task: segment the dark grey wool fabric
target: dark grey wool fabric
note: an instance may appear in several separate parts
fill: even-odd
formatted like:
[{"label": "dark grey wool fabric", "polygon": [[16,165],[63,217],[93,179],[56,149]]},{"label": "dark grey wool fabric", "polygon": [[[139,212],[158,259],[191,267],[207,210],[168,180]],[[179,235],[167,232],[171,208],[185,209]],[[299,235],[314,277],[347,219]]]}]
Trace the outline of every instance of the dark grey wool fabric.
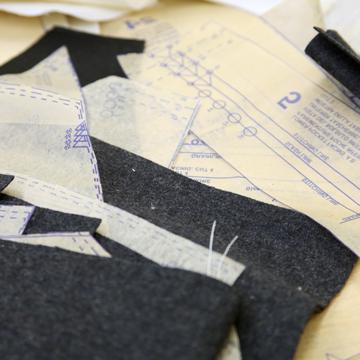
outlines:
[{"label": "dark grey wool fabric", "polygon": [[[291,359],[304,326],[308,318],[316,308],[316,302],[300,290],[291,288],[272,276],[249,266],[235,284],[233,289],[238,299],[237,310],[239,314],[236,323],[241,340],[241,351],[244,359],[266,359],[270,357],[278,359]],[[144,257],[117,243],[98,234],[94,234],[96,239],[112,256],[120,261],[124,261],[143,266],[160,267]],[[41,233],[45,227],[48,231],[47,219],[51,216],[58,221],[57,227],[51,229],[61,231],[68,230],[66,223],[72,223],[64,220],[71,215],[54,212],[44,209],[39,210],[46,213],[44,217],[38,216],[27,226],[26,233]],[[0,204],[27,204],[20,200],[3,195],[0,199]],[[88,231],[93,229],[93,219],[84,218],[79,227],[72,230],[86,231],[86,221],[90,221]],[[64,256],[69,255],[72,259],[72,253],[61,252]],[[32,248],[27,248],[28,251],[36,253]],[[188,293],[192,294],[191,288]]]},{"label": "dark grey wool fabric", "polygon": [[300,289],[292,288],[272,275],[249,266],[242,274],[235,285],[235,287],[238,291],[240,299],[239,316],[237,322],[237,327],[240,339],[242,356],[243,360],[265,360],[269,359],[286,360],[293,359],[297,346],[306,324],[312,314],[319,309],[315,300],[304,293]]},{"label": "dark grey wool fabric", "polygon": [[110,359],[149,360],[153,359],[206,360],[214,359],[225,339],[239,307],[237,298],[230,287],[217,281],[194,273],[164,268],[157,265],[128,262],[124,259],[107,259],[71,253],[55,249],[0,241],[0,285],[1,289],[0,304],[0,321],[1,325],[0,358],[15,360],[47,360]]},{"label": "dark grey wool fabric", "polygon": [[306,323],[313,312],[325,305],[342,288],[356,261],[356,256],[333,237],[331,233],[307,217],[296,212],[279,208],[205,186],[182,176],[140,157],[105,143],[92,137],[92,144],[97,157],[105,201],[146,219],[161,227],[208,247],[210,231],[213,221],[217,221],[214,243],[214,249],[222,253],[230,241],[236,234],[239,238],[229,253],[232,258],[250,266],[239,279],[235,285],[240,297],[240,314],[237,324],[244,360],[275,358],[281,360],[291,359]]},{"label": "dark grey wool fabric", "polygon": [[105,201],[143,218],[165,229],[208,247],[212,223],[217,220],[214,241],[214,250],[223,253],[230,241],[237,235],[238,239],[231,249],[229,256],[246,265],[254,266],[286,282],[290,288],[299,288],[312,297],[321,305],[325,305],[342,287],[350,273],[357,258],[352,252],[345,247],[327,230],[306,216],[297,212],[258,202],[254,200],[203,185],[140,157],[92,137],[92,143],[97,159]]},{"label": "dark grey wool fabric", "polygon": [[[292,359],[301,335],[308,319],[318,308],[316,301],[298,289],[294,289],[270,275],[252,267],[247,267],[233,287],[239,300],[238,314],[236,325],[240,339],[242,360],[265,360],[269,359],[286,360]],[[96,235],[97,241],[114,257],[121,259],[129,259],[133,262],[147,264],[149,260],[106,238]]]},{"label": "dark grey wool fabric", "polygon": [[230,252],[231,257],[249,266],[233,287],[238,291],[240,299],[239,315],[237,326],[241,341],[241,349],[244,360],[276,358],[280,360],[291,359],[295,352],[297,344],[307,321],[314,311],[325,305],[342,287],[357,258],[325,229],[302,214],[261,203],[236,195],[211,188],[193,181],[140,157],[92,138],[92,143],[96,154],[105,197],[106,201],[148,220],[160,226],[208,247],[210,231],[213,220],[217,221],[213,249],[222,252],[233,237],[238,234],[239,239]]},{"label": "dark grey wool fabric", "polygon": [[325,31],[316,27],[315,29],[319,32],[308,45],[305,50],[305,53],[313,59],[333,77],[337,80],[357,98],[360,98],[360,58],[339,34],[333,30],[329,30]]},{"label": "dark grey wool fabric", "polygon": [[[236,320],[239,298],[233,289],[212,279],[184,271],[165,269],[113,241],[96,234],[95,238],[113,255],[112,259],[102,259],[39,246],[30,246],[0,241],[0,284],[2,288],[0,320],[2,324],[9,324],[1,329],[0,357],[4,359],[194,359],[212,359],[219,352],[232,324]],[[26,234],[39,233],[79,231],[95,232],[100,220],[36,207],[34,212],[25,230]],[[32,205],[19,199],[1,194],[0,205]]]}]

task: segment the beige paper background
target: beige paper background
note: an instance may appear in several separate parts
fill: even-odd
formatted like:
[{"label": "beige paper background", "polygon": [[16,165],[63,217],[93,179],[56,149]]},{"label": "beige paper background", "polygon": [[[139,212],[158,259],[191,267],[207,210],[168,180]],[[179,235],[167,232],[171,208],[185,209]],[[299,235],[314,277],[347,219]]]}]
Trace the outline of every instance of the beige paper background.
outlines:
[{"label": "beige paper background", "polygon": [[0,56],[0,64],[3,64],[11,58],[17,55],[28,47],[40,37],[43,33],[40,18],[33,18],[29,19],[13,15],[0,12],[0,49],[1,47]]}]

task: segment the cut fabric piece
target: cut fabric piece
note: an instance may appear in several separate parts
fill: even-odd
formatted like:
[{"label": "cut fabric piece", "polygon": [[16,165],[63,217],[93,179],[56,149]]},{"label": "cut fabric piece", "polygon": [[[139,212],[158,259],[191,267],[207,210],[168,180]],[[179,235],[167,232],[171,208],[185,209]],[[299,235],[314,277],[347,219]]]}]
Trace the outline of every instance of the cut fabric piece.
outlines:
[{"label": "cut fabric piece", "polygon": [[[88,232],[91,234],[95,233],[101,222],[99,219],[90,217],[56,211],[39,207],[35,207],[31,214],[30,218],[27,222],[26,227],[23,233],[26,234],[41,234],[65,232]],[[33,205],[16,198],[1,194],[0,197],[0,205],[32,206]]]},{"label": "cut fabric piece", "polygon": [[123,259],[135,263],[156,265],[156,263],[139,254],[131,250],[130,248],[97,233],[93,235],[100,246],[108,253],[114,258]]},{"label": "cut fabric piece", "polygon": [[[331,305],[321,313],[313,317],[310,321],[297,349],[295,360],[324,359],[324,354],[329,354],[327,360],[359,360],[360,356],[351,356],[359,352],[359,339],[358,326],[360,322],[360,262],[354,269],[346,285],[339,295],[332,301]],[[330,354],[338,355],[331,358]]]},{"label": "cut fabric piece", "polygon": [[28,223],[24,233],[27,234],[33,234],[40,233],[44,234],[52,232],[78,232],[87,231],[94,234],[102,221],[99,219],[72,214],[64,213],[42,208],[36,207]]},{"label": "cut fabric piece", "polygon": [[117,55],[131,53],[141,53],[144,49],[144,41],[125,39],[105,37],[77,31],[56,27],[47,33],[39,40],[27,50],[0,67],[0,74],[8,74],[21,73],[28,70],[36,65],[62,46],[67,46],[73,64],[81,85],[83,86],[102,78],[113,75],[126,77],[116,58]]},{"label": "cut fabric piece", "polygon": [[193,99],[143,85],[134,81],[112,76],[95,82],[83,88],[83,92],[86,105],[88,124],[90,134],[111,144],[120,147],[149,159],[164,166],[170,166],[181,144],[191,125],[197,110],[197,102]]},{"label": "cut fabric piece", "polygon": [[332,30],[325,31],[319,28],[315,28],[318,32],[314,39],[309,43],[304,52],[312,58],[334,78],[337,80],[357,98],[360,98],[360,57],[345,41],[336,31]]},{"label": "cut fabric piece", "polygon": [[20,235],[23,233],[26,226],[34,210],[33,206],[4,205],[2,205],[0,200],[0,235]]},{"label": "cut fabric piece", "polygon": [[[144,264],[149,263],[155,264],[154,263],[118,243],[115,242],[96,233],[95,237],[100,245],[109,252],[110,255],[115,258],[128,260],[136,263],[140,263]],[[235,326],[233,326],[221,351],[216,358],[216,360],[242,360],[241,351],[241,346],[239,341],[239,337]],[[238,295],[240,299],[242,297]]]},{"label": "cut fabric piece", "polygon": [[59,186],[46,183],[23,175],[12,174],[16,176],[11,185],[5,189],[5,193],[22,199],[40,207],[44,207],[64,212],[68,212],[103,219],[97,231],[101,234],[121,244],[161,265],[193,271],[213,277],[230,285],[234,283],[244,269],[244,265],[229,258],[215,251],[209,252],[208,248],[200,245],[183,237],[174,234],[149,222],[123,210],[91,198],[86,197]]},{"label": "cut fabric piece", "polygon": [[[277,278],[251,266],[243,272],[233,287],[239,296],[239,316],[236,323],[239,335],[242,355],[242,360],[263,360],[267,359],[286,360],[293,358],[297,344],[308,320],[318,307],[317,302],[306,294],[299,288],[291,288]],[[145,263],[149,261],[125,248],[109,239],[96,237],[99,242],[113,257],[121,259],[129,259],[137,263]],[[239,354],[235,352],[231,354]]]},{"label": "cut fabric piece", "polygon": [[271,274],[265,273],[249,266],[238,280],[236,284],[240,294],[247,294],[241,297],[240,312],[238,319],[237,326],[241,343],[241,348],[243,360],[262,360],[269,359],[286,360],[293,359],[297,345],[304,330],[306,324],[310,317],[317,309],[317,305],[316,301],[303,292],[301,288],[290,288],[277,278],[274,278]]},{"label": "cut fabric piece", "polygon": [[[151,252],[152,239],[156,236],[164,236],[167,232],[157,233],[153,232],[152,228],[146,227],[142,236],[140,231],[143,226],[139,218],[135,223],[136,217],[126,218],[123,216],[114,218],[120,222],[121,226],[117,232],[121,236],[115,240],[121,242],[133,248],[137,240],[133,237],[130,238],[131,242],[123,241],[130,237],[130,233],[124,232],[128,221],[133,220],[130,222],[131,228],[131,234],[136,234],[145,239],[146,249],[142,256],[132,251],[127,246],[120,245],[111,240],[97,234],[95,236],[100,245],[114,257],[121,259],[128,259],[133,262],[144,263],[150,263],[147,258]],[[242,302],[246,303],[250,301],[253,307],[259,306],[259,312],[264,305],[267,309],[272,308],[273,317],[270,317],[266,324],[262,323],[254,327],[249,335],[249,340],[243,345],[251,347],[247,351],[251,353],[252,346],[261,346],[256,339],[261,338],[264,327],[273,329],[267,333],[270,335],[274,334],[276,341],[287,336],[287,329],[285,325],[292,326],[293,317],[288,317],[282,321],[280,328],[276,319],[284,316],[284,311],[280,306],[279,310],[271,305],[275,303],[271,296],[276,293],[277,288],[284,286],[280,284],[272,284],[273,277],[265,276],[264,279],[265,284],[259,287],[260,292],[263,288],[272,289],[276,290],[264,292],[262,301],[258,302],[256,297],[251,296],[250,300],[246,299]],[[61,203],[66,199],[67,207],[73,200],[78,210],[84,206],[80,198],[77,196],[72,200],[71,194],[55,187],[50,187],[46,185],[40,187],[41,183],[37,181],[31,181],[25,182],[25,178],[18,179],[16,176],[11,186],[6,190],[17,193],[27,199],[31,198],[33,202],[39,201],[48,204],[55,203],[59,206],[65,206]],[[303,302],[297,300],[297,291],[295,291],[292,297],[294,307],[303,319],[311,314],[306,309],[302,307]],[[164,257],[161,263],[168,266],[176,266],[183,267],[183,263],[175,263],[175,259],[169,251],[163,252],[158,250],[157,252],[163,255],[167,254],[168,258]],[[291,348],[290,346],[300,335],[301,331],[301,327],[296,325],[298,332],[297,336],[293,336],[293,341],[288,342],[289,347],[286,350],[286,354],[294,352],[295,347]],[[240,286],[239,296],[248,297],[248,293],[243,286],[237,282],[235,285],[235,290]],[[96,204],[88,202],[87,213],[98,210]],[[177,243],[177,238],[168,238],[172,240],[172,245],[181,246],[181,242]],[[247,313],[246,307],[240,306],[239,312]],[[113,207],[104,204],[107,213]],[[196,248],[192,255],[192,259],[197,259]],[[116,229],[115,223],[109,222],[109,225]],[[157,249],[162,249],[163,245],[167,243],[162,242]],[[299,297],[308,296],[299,291]],[[112,236],[115,232],[104,232]],[[211,258],[215,261],[215,253],[213,253]],[[216,243],[216,230],[213,239]],[[295,334],[296,332],[293,328],[290,333]],[[110,216],[114,216],[116,213],[112,211]],[[266,353],[266,348],[262,349],[262,353]],[[140,248],[134,247],[136,251]],[[290,290],[282,290],[286,292]],[[300,308],[296,307],[300,304]],[[285,360],[289,357],[284,357]]]},{"label": "cut fabric piece", "polygon": [[0,319],[2,323],[0,353],[1,358],[24,359],[46,359],[51,351],[51,356],[58,359],[73,359],[77,358],[96,359],[102,358],[111,359],[122,357],[135,360],[168,359],[206,360],[215,358],[223,344],[233,322],[238,308],[238,301],[231,288],[214,280],[189,272],[162,268],[158,266],[134,264],[122,259],[106,259],[74,254],[58,250],[5,242],[0,242],[0,254],[1,264],[0,285],[2,290]]},{"label": "cut fabric piece", "polygon": [[102,248],[89,232],[84,232],[68,233],[63,233],[34,234],[30,235],[6,236],[0,235],[0,239],[3,240],[19,243],[30,245],[38,245],[56,248],[88,255],[106,257],[111,257],[111,255]]},{"label": "cut fabric piece", "polygon": [[335,239],[332,234],[306,216],[291,210],[283,209],[209,187],[180,175],[140,157],[96,139],[91,138],[98,161],[99,171],[101,175],[105,201],[147,220],[160,227],[221,253],[228,252],[228,256],[246,265],[253,265],[286,281],[290,287],[301,287],[304,291],[324,305],[340,290],[350,273],[356,260],[356,256]]}]

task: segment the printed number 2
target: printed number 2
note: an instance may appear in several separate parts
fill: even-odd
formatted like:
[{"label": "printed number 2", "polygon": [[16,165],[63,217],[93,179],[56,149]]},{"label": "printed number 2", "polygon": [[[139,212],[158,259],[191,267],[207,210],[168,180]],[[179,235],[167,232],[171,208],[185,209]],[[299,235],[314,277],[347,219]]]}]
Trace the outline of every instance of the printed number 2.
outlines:
[{"label": "printed number 2", "polygon": [[284,97],[277,103],[281,108],[286,109],[287,109],[288,105],[294,104],[300,101],[301,99],[301,94],[295,91],[293,91],[289,93],[289,95]]}]

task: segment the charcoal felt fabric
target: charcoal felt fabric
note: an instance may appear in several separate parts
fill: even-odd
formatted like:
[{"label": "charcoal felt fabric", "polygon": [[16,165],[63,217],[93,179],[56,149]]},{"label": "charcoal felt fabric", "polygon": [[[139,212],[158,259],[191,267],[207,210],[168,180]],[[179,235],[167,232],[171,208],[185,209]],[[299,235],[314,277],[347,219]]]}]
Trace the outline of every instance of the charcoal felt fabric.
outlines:
[{"label": "charcoal felt fabric", "polygon": [[140,254],[133,251],[129,248],[112,240],[97,233],[93,236],[103,249],[109,253],[112,257],[120,259],[124,259],[131,262],[143,264],[149,264],[161,266],[156,263],[146,258]]},{"label": "charcoal felt fabric", "polygon": [[[316,301],[299,289],[294,289],[273,276],[251,266],[246,268],[235,284],[234,289],[239,299],[238,316],[236,320],[236,325],[240,339],[242,360],[265,360],[269,359],[288,360],[293,358],[299,340],[308,319],[318,308]],[[96,234],[96,238],[100,245],[115,258],[124,259],[143,264],[150,263],[150,261],[118,243]]]},{"label": "charcoal felt fabric", "polygon": [[7,74],[17,74],[29,70],[50,55],[56,50],[62,46],[66,46],[69,52],[70,57],[75,70],[78,76],[81,87],[100,79],[112,75],[127,77],[116,59],[117,55],[132,53],[142,53],[144,49],[144,42],[137,40],[114,38],[101,36],[59,27],[55,27],[47,33],[28,49],[0,67],[0,75]]},{"label": "charcoal felt fabric", "polygon": [[305,53],[313,59],[333,77],[337,80],[355,96],[355,97],[360,98],[360,58],[337,32],[333,30],[329,30],[325,31],[316,27],[318,33],[305,49]]},{"label": "charcoal felt fabric", "polygon": [[270,274],[265,273],[252,267],[248,267],[239,278],[235,286],[238,291],[240,299],[239,314],[237,322],[237,328],[241,344],[242,360],[265,360],[269,359],[284,360],[288,360],[293,359],[297,346],[306,324],[312,314],[319,309],[315,300],[304,293],[299,289],[291,288],[281,281]]},{"label": "charcoal felt fabric", "polygon": [[121,208],[172,232],[208,247],[212,223],[217,220],[213,245],[215,251],[223,253],[228,244],[235,236],[239,237],[229,252],[230,257],[246,265],[252,265],[284,280],[292,288],[302,287],[303,291],[316,299],[321,305],[325,305],[342,288],[356,261],[356,256],[339,242],[332,234],[306,216],[296,212],[266,204],[231,193],[212,188],[194,181],[140,157],[91,137],[98,164],[105,202]]},{"label": "charcoal felt fabric", "polygon": [[35,360],[110,359],[149,360],[154,359],[205,360],[214,359],[225,339],[238,310],[238,301],[232,288],[215,280],[194,273],[147,264],[135,264],[122,259],[107,259],[70,253],[56,249],[12,243],[0,242],[0,286],[2,290],[0,298],[0,316],[1,328],[0,357],[4,359]]},{"label": "charcoal felt fabric", "polygon": [[[44,234],[54,232],[87,232],[94,234],[102,220],[94,218],[56,211],[39,207],[35,207],[31,217],[25,229],[24,234]],[[22,200],[2,194],[0,194],[0,205],[32,205]]]}]

